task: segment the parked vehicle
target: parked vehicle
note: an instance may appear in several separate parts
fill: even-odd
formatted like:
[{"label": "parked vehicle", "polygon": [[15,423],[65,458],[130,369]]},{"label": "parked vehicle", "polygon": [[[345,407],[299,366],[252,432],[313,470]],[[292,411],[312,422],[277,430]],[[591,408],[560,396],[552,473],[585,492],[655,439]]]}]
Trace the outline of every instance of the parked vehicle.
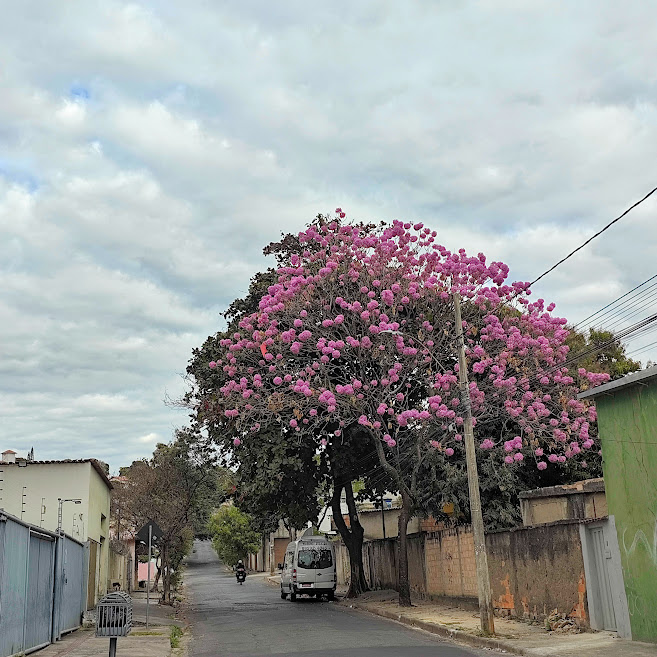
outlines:
[{"label": "parked vehicle", "polygon": [[288,544],[283,564],[280,564],[281,570],[281,598],[285,600],[289,594],[291,601],[295,601],[298,595],[304,595],[320,597],[324,595],[329,600],[333,600],[337,583],[337,576],[334,547],[324,536],[305,536]]}]

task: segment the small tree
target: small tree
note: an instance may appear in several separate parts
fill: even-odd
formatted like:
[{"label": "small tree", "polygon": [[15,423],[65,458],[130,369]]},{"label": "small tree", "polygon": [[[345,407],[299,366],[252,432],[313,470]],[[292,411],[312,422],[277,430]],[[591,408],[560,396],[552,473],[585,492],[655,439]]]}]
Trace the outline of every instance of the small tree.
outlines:
[{"label": "small tree", "polygon": [[217,495],[217,469],[212,451],[201,435],[189,429],[181,429],[176,432],[176,439],[169,444],[158,444],[151,458],[133,462],[130,467],[122,468],[121,473],[125,478],[121,486],[121,507],[132,527],[139,527],[151,520],[155,521],[164,533],[159,542],[159,562],[155,583],[162,575],[163,585],[162,601],[166,604],[171,604],[171,576],[190,547],[195,527],[204,516],[203,525],[207,522],[210,505],[208,501]]},{"label": "small tree", "polygon": [[253,528],[251,518],[245,513],[231,505],[225,505],[212,515],[209,524],[209,530],[212,537],[213,547],[224,564],[233,566],[239,559],[246,559],[249,554],[254,553],[260,548],[260,537],[257,531]]}]

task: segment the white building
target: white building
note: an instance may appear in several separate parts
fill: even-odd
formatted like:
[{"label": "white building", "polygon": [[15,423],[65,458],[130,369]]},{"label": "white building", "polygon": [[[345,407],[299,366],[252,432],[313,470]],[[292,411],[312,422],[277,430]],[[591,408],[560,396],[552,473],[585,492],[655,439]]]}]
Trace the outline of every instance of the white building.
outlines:
[{"label": "white building", "polygon": [[93,459],[39,461],[20,458],[11,449],[2,453],[0,460],[0,508],[25,522],[54,532],[59,528],[73,538],[81,542],[89,541],[89,580],[87,602],[89,608],[94,607],[99,598],[107,592],[109,553],[109,538],[110,494],[112,486],[101,464]]}]

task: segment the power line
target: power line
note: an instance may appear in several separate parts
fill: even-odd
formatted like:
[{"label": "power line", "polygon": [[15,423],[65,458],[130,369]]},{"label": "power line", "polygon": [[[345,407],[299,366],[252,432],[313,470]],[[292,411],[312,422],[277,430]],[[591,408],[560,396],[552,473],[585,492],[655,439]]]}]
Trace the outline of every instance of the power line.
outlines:
[{"label": "power line", "polygon": [[635,355],[641,353],[646,350],[649,349],[654,346],[657,345],[657,341],[654,341],[650,343],[637,348],[628,352],[627,355]]},{"label": "power line", "polygon": [[645,300],[637,306],[633,305],[632,307],[623,310],[618,317],[610,318],[609,323],[605,323],[604,327],[601,326],[602,330],[613,331],[620,330],[619,327],[640,314],[645,314],[650,308],[654,307],[655,300],[654,298]]},{"label": "power line", "polygon": [[631,294],[643,286],[647,283],[657,278],[657,273],[651,277],[634,288],[616,299],[597,311],[588,316],[579,322],[573,325],[573,329],[579,327],[589,322],[590,319],[601,313],[615,304],[627,296]]},{"label": "power line", "polygon": [[530,283],[528,287],[532,286],[555,269],[566,261],[600,235],[625,216],[631,211],[649,198],[653,194],[657,191],[657,187],[655,187],[641,199],[628,208],[620,215],[610,222],[582,244],[575,249]]}]

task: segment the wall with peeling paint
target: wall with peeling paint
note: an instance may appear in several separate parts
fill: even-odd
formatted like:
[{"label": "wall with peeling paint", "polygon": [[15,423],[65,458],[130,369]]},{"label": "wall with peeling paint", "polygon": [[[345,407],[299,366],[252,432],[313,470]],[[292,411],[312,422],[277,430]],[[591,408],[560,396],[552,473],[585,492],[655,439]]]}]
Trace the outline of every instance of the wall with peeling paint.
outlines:
[{"label": "wall with peeling paint", "polygon": [[566,521],[555,524],[520,528],[508,531],[491,533],[486,536],[488,559],[494,607],[500,613],[522,618],[542,620],[555,609],[572,617],[583,627],[589,627],[586,593],[586,581],[578,521]]},{"label": "wall with peeling paint", "polygon": [[[497,613],[541,620],[555,609],[576,619],[581,626],[589,627],[584,563],[578,521],[567,522],[493,533],[486,535],[494,603]],[[458,526],[432,532],[415,534],[409,537],[409,574],[411,590],[421,597],[445,599],[470,606],[477,604],[477,584],[473,536],[469,526]],[[366,578],[373,589],[397,588],[397,539],[367,541],[363,548],[363,559]],[[338,582],[346,584],[349,576],[347,548],[338,543]]]}]

